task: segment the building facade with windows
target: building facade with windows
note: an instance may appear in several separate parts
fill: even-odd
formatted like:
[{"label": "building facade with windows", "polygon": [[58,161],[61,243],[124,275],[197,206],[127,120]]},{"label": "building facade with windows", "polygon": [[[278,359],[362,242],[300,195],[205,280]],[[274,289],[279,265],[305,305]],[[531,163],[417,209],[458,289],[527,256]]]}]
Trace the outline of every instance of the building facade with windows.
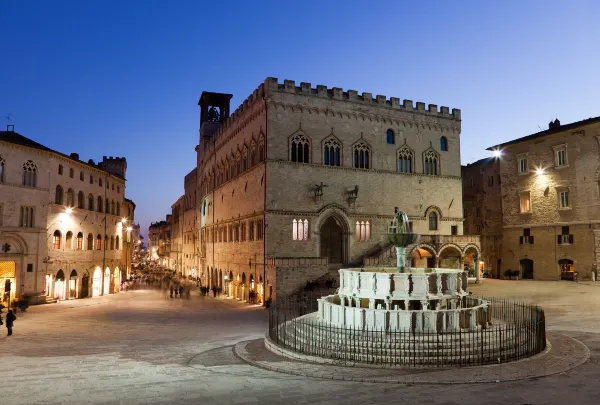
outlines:
[{"label": "building facade with windows", "polygon": [[122,249],[121,272],[121,280],[128,280],[131,274],[134,250],[140,242],[140,226],[135,224],[135,211],[136,205],[131,199],[124,198],[122,212],[123,216],[122,220],[123,224],[122,229]]},{"label": "building facade with windows", "polygon": [[198,245],[199,228],[198,219],[199,209],[196,198],[197,188],[197,171],[195,167],[185,176],[184,183],[183,218],[183,241],[182,245],[183,275],[186,277],[191,277],[195,278],[199,277],[198,271],[199,243]]},{"label": "building facade with windows", "polygon": [[203,92],[200,101],[200,141],[197,150],[200,245],[200,265],[210,286],[215,285],[225,293],[243,300],[271,298],[292,293],[311,281],[334,274],[328,272],[350,264],[381,264],[395,254],[383,237],[397,208],[408,213],[414,232],[422,234],[420,243],[408,250],[414,265],[462,267],[466,257],[477,257],[480,253],[478,237],[463,237],[462,185],[459,147],[461,124],[460,110],[404,100],[354,91],[302,83],[298,86],[290,79],[280,83],[274,78],[267,78],[233,114],[229,114],[230,94]]},{"label": "building facade with windows", "polygon": [[502,269],[519,270],[523,279],[548,280],[573,279],[576,272],[580,279],[590,279],[597,269],[600,258],[600,116],[569,124],[563,125],[557,120],[550,123],[547,130],[489,148],[489,150],[501,150],[500,167],[502,194],[503,230],[502,234]]},{"label": "building facade with windows", "polygon": [[181,195],[171,207],[171,238],[170,247],[168,255],[169,259],[168,264],[169,269],[175,270],[178,275],[183,275],[184,271],[183,258],[184,223],[184,203],[185,195]]},{"label": "building facade with windows", "polygon": [[500,278],[500,274],[502,251],[502,205],[500,163],[499,158],[486,158],[462,167],[464,223],[463,227],[465,235],[479,235],[480,239],[482,256],[476,265],[481,272],[486,272],[490,278]]},{"label": "building facade with windows", "polygon": [[0,247],[0,279],[3,299],[7,297],[7,288],[10,283],[10,296],[14,298],[24,294],[33,295],[45,294],[58,299],[81,298],[106,294],[118,291],[120,284],[122,209],[125,192],[126,159],[104,157],[102,162],[82,161],[76,153],[66,155],[55,151],[17,133],[11,128],[6,131],[0,131]]},{"label": "building facade with windows", "polygon": [[151,259],[157,262],[162,266],[168,267],[169,263],[171,242],[171,222],[172,214],[167,214],[165,220],[152,223],[149,228],[149,243],[148,248]]}]

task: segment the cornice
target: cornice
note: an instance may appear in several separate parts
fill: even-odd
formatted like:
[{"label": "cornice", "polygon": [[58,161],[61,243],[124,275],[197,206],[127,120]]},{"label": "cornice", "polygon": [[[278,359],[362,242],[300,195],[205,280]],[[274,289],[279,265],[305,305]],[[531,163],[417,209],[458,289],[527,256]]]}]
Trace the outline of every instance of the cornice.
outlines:
[{"label": "cornice", "polygon": [[[440,116],[433,117],[428,113],[415,110],[409,112],[383,107],[379,107],[394,115],[389,114],[385,115],[362,111],[345,111],[337,109],[328,108],[321,108],[299,103],[293,103],[281,101],[276,101],[271,98],[266,98],[267,106],[271,106],[276,110],[282,108],[283,110],[290,109],[294,112],[322,115],[334,117],[359,120],[393,125],[411,128],[417,128],[433,130],[444,132],[460,133],[460,120],[458,124],[450,125],[443,125],[438,121],[442,119],[450,124],[458,122],[453,118]],[[348,100],[342,102],[356,104]],[[364,109],[364,103],[359,105]]]},{"label": "cornice", "polygon": [[329,170],[333,170],[352,171],[356,173],[360,172],[369,173],[379,173],[394,174],[402,176],[413,176],[427,178],[437,178],[450,179],[462,181],[461,176],[437,175],[429,175],[422,173],[406,173],[388,170],[376,169],[364,169],[341,166],[332,166],[314,163],[302,163],[279,159],[267,159],[267,163],[271,163],[295,166],[299,168],[308,166],[311,167],[321,168]]}]

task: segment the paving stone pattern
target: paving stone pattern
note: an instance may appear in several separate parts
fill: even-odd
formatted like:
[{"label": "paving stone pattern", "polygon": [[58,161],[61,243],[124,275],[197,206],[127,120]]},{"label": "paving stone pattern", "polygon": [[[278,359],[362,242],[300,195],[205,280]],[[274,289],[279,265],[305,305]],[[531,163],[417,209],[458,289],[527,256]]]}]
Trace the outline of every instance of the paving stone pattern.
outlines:
[{"label": "paving stone pattern", "polygon": [[485,384],[438,385],[365,383],[298,376],[263,369],[242,361],[233,352],[236,343],[263,338],[267,325],[267,314],[264,309],[231,301],[195,296],[190,300],[165,300],[159,293],[138,291],[31,308],[17,319],[13,337],[0,336],[0,362],[3,371],[0,404],[333,404],[366,403],[371,405],[396,403],[409,404],[597,404],[600,396],[600,317],[596,310],[600,305],[600,286],[560,282],[548,283],[486,280],[485,284],[473,288],[474,294],[519,297],[545,306],[551,330],[570,336],[584,343],[590,350],[590,359],[582,365],[563,373],[530,380]]}]

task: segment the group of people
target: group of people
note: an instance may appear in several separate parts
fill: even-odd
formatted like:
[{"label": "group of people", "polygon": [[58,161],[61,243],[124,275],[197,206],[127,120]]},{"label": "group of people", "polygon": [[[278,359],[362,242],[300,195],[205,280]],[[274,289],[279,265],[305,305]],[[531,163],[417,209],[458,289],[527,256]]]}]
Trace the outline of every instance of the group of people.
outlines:
[{"label": "group of people", "polygon": [[184,286],[180,285],[179,286],[175,285],[176,286],[170,286],[169,290],[170,292],[169,298],[178,298],[178,294],[180,298],[184,298],[189,299],[191,293],[189,288],[185,288]]}]

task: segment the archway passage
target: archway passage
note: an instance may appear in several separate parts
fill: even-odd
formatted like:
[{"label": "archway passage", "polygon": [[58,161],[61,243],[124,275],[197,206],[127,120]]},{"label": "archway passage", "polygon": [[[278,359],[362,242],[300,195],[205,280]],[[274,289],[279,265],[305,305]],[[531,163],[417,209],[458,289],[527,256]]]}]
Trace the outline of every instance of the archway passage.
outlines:
[{"label": "archway passage", "polygon": [[100,268],[101,267],[97,267],[94,272],[93,277],[93,290],[92,294],[94,297],[99,296],[102,294],[102,272]]},{"label": "archway passage", "polygon": [[85,298],[89,296],[89,274],[87,270],[86,270],[83,275],[81,283],[81,287],[80,296],[81,298]]},{"label": "archway passage", "polygon": [[65,278],[64,273],[62,269],[60,269],[57,273],[55,277],[54,296],[54,298],[60,299],[64,299],[65,297]]},{"label": "archway passage", "polygon": [[534,265],[533,260],[529,259],[521,259],[520,261],[521,275],[522,279],[534,279]]},{"label": "archway passage", "polygon": [[438,261],[440,261],[438,265],[440,268],[459,269],[463,269],[462,259],[460,250],[456,247],[452,246],[447,246],[441,250]]},{"label": "archway passage", "polygon": [[321,226],[319,231],[320,237],[320,256],[329,258],[329,263],[343,263],[343,231],[338,221],[333,217],[329,217]]},{"label": "archway passage", "polygon": [[104,278],[103,291],[103,295],[107,295],[110,294],[110,270],[108,267],[105,269]]},{"label": "archway passage", "polygon": [[8,306],[8,301],[14,300],[15,296],[15,291],[16,261],[0,261],[0,301],[6,306]]},{"label": "archway passage", "polygon": [[573,261],[569,259],[563,258],[558,261],[559,267],[560,265],[561,275],[561,279],[564,280],[574,280],[574,263]]},{"label": "archway passage", "polygon": [[75,269],[73,269],[70,274],[69,281],[69,298],[77,298],[77,287],[78,277],[77,273]]}]

